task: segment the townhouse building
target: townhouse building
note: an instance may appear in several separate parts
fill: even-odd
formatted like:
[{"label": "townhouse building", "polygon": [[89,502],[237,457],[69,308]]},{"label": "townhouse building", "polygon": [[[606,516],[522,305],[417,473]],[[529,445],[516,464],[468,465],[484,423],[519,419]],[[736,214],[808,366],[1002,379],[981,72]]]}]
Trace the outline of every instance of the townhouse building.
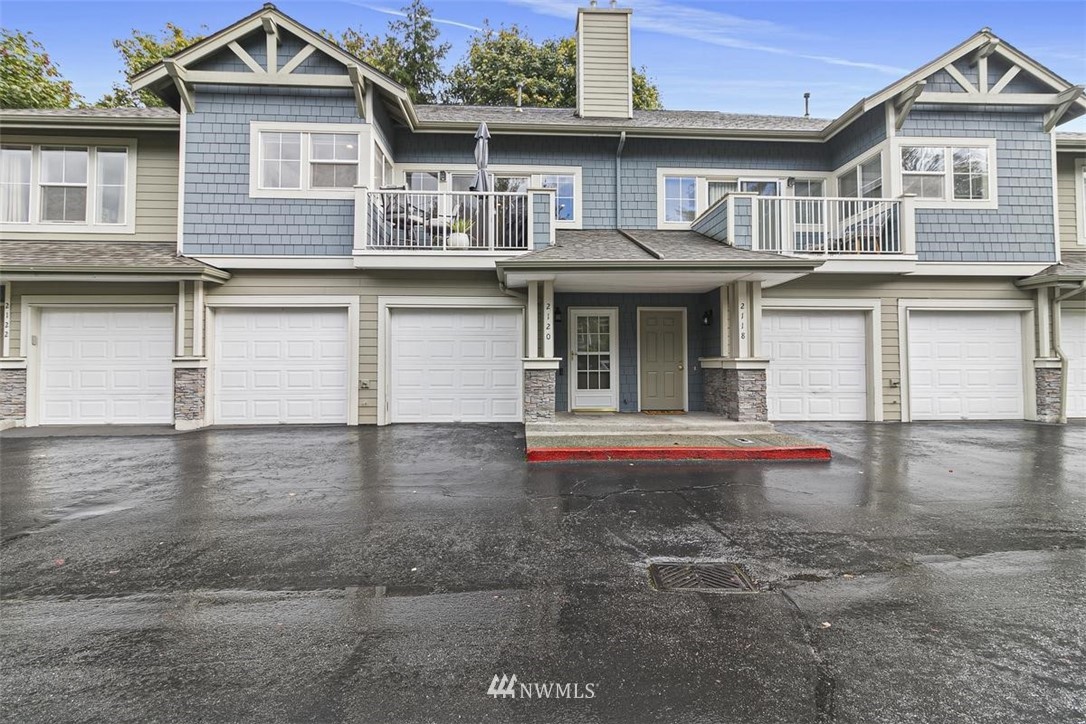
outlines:
[{"label": "townhouse building", "polygon": [[0,425],[171,424],[181,429],[233,424],[547,421],[564,412],[708,411],[732,420],[1062,420],[1086,415],[1086,186],[1086,134],[1059,134],[1059,125],[1086,113],[1083,91],[986,29],[833,119],[634,109],[630,65],[630,9],[590,7],[579,10],[576,109],[416,105],[397,83],[267,4],[261,9],[136,76],[132,85],[158,94],[169,108],[0,112],[0,276],[4,306],[0,380]]}]

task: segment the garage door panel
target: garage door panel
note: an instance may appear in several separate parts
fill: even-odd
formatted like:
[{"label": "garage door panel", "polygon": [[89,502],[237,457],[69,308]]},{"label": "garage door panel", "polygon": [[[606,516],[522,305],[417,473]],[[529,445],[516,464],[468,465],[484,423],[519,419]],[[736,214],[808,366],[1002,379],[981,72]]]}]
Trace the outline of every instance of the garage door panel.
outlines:
[{"label": "garage door panel", "polygon": [[863,420],[867,418],[867,328],[864,313],[856,311],[784,311],[768,310],[763,313],[763,355],[771,359],[767,377],[767,391],[770,420]]},{"label": "garage door panel", "polygon": [[466,422],[521,421],[521,371],[520,311],[509,309],[399,309],[392,312],[390,338],[390,416],[392,422]]},{"label": "garage door panel", "polygon": [[347,312],[341,309],[272,308],[268,309],[221,309],[216,316],[215,406],[217,423],[227,424],[347,423],[348,373]]},{"label": "garage door panel", "polygon": [[1021,314],[1014,312],[964,311],[910,311],[908,322],[909,391],[911,415],[914,420],[997,419],[1021,419],[1024,415],[1024,389]]},{"label": "garage door panel", "polygon": [[39,367],[39,421],[43,424],[150,424],[172,423],[174,319],[170,309],[118,308],[104,309],[43,309],[41,313],[41,341]]}]

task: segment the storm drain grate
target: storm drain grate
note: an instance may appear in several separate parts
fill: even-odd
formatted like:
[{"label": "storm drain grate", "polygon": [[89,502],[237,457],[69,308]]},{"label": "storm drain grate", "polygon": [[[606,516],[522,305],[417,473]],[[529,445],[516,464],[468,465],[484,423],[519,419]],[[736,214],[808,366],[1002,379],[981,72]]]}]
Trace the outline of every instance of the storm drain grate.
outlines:
[{"label": "storm drain grate", "polygon": [[653,587],[661,591],[710,591],[728,593],[756,592],[757,589],[750,577],[739,564],[731,563],[654,563],[649,565],[649,574]]}]

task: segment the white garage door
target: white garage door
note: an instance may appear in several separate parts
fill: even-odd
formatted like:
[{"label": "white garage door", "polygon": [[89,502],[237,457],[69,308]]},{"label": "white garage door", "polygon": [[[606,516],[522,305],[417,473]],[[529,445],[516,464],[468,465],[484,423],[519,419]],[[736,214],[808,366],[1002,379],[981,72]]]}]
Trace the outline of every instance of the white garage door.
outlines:
[{"label": "white garage door", "polygon": [[762,354],[771,360],[766,376],[769,420],[867,420],[867,339],[865,314],[857,311],[782,311],[765,310],[763,314]]},{"label": "white garage door", "polygon": [[40,327],[40,423],[45,424],[123,424],[173,423],[173,390],[171,361],[174,348],[174,316],[169,309],[124,309],[114,308],[66,309],[42,309]]},{"label": "white garage door", "polygon": [[1022,419],[1024,415],[1024,388],[1021,314],[1014,312],[985,312],[911,311],[908,320],[909,398],[912,420],[945,420]]},{"label": "white garage door", "polygon": [[214,390],[215,422],[219,424],[346,423],[348,418],[348,316],[344,309],[269,308],[265,309],[222,309],[216,312]]},{"label": "white garage door", "polygon": [[1075,418],[1086,417],[1086,310],[1064,310],[1061,319],[1061,347],[1069,361],[1067,417]]},{"label": "white garage door", "polygon": [[397,309],[391,313],[390,388],[390,421],[395,422],[518,422],[522,420],[521,379],[521,310],[500,309]]}]

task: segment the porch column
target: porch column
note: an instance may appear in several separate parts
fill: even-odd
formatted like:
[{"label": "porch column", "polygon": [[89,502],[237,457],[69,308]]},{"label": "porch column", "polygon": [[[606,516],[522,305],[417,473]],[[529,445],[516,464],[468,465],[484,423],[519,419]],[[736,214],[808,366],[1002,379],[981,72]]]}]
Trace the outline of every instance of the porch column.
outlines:
[{"label": "porch column", "polygon": [[560,360],[554,357],[554,289],[552,280],[528,281],[528,295],[526,309],[526,333],[527,337],[526,356],[523,360],[523,417],[525,424],[553,421],[555,416],[555,394],[556,376]]},{"label": "porch column", "polygon": [[[208,363],[205,355],[204,328],[206,310],[204,281],[193,281],[191,296],[187,292],[185,282],[180,282],[177,321],[177,351],[172,363],[174,395],[173,404],[175,429],[182,430],[198,429],[207,425],[206,402]],[[192,336],[190,341],[186,328],[186,308],[191,297]]]},{"label": "porch column", "polygon": [[736,281],[721,287],[720,356],[699,359],[703,373],[705,401],[709,411],[735,421],[750,422],[767,420],[766,376],[769,360],[760,356],[761,322],[761,282]]}]

